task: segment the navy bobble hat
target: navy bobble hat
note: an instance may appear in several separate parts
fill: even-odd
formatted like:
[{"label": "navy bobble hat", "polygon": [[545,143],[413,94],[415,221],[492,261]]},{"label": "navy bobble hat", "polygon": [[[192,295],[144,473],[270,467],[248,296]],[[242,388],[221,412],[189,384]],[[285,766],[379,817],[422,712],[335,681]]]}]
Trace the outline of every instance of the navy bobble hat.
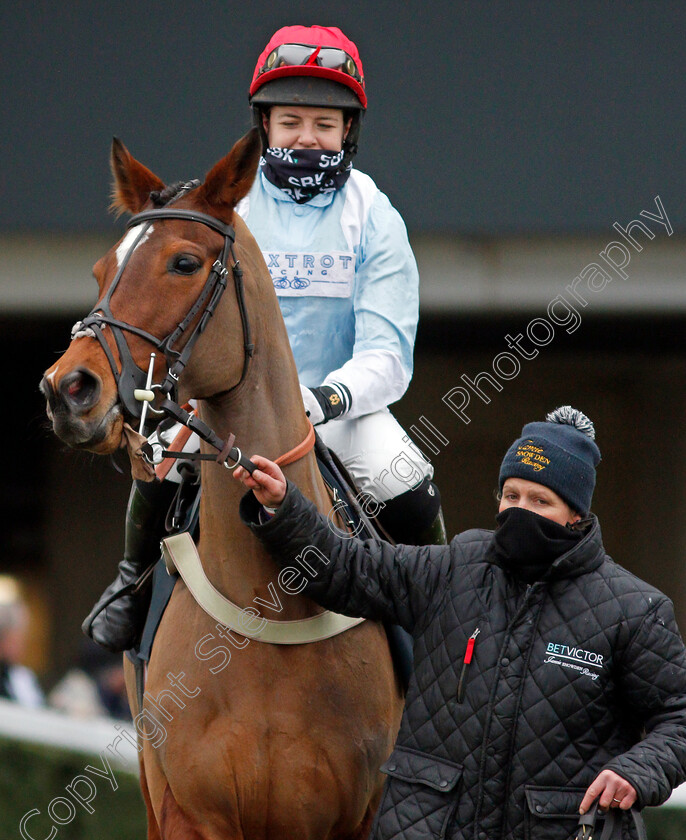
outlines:
[{"label": "navy bobble hat", "polygon": [[543,485],[554,491],[577,513],[584,515],[589,513],[596,479],[596,467],[602,458],[595,442],[595,430],[592,422],[581,412],[569,406],[563,406],[546,415],[546,421],[527,423],[522,430],[522,435],[508,450],[501,465],[499,477],[499,487],[501,491],[506,480],[511,477],[529,480]]}]

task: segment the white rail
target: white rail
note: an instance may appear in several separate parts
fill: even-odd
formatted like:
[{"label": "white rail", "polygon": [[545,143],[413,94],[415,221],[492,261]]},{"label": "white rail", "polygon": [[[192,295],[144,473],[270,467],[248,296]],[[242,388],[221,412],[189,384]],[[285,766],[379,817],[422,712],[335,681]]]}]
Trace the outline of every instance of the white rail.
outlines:
[{"label": "white rail", "polygon": [[[79,719],[70,717],[56,711],[40,709],[27,709],[4,700],[0,700],[0,735],[12,739],[42,744],[76,752],[97,755],[113,744],[122,731],[133,732],[132,725],[108,718]],[[116,751],[107,751],[107,758],[119,768],[131,772],[138,773],[137,751],[124,739],[119,739]],[[671,807],[686,808],[686,782],[675,789],[666,804]]]},{"label": "white rail", "polygon": [[[68,716],[60,712],[47,709],[28,709],[5,700],[0,700],[0,737],[44,745],[81,753],[96,755],[105,752],[110,763],[123,770],[138,773],[137,750],[120,734],[124,731],[134,738],[135,734],[132,724],[105,717],[83,719]],[[114,744],[114,749],[107,749]]]}]

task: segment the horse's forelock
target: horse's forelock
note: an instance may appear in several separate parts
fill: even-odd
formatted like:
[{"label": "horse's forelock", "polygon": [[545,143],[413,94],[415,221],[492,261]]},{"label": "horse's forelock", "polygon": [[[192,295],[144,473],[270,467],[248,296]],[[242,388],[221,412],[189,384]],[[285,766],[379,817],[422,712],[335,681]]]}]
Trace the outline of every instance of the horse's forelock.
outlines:
[{"label": "horse's forelock", "polygon": [[165,187],[163,190],[155,190],[150,193],[150,199],[155,207],[158,208],[165,206],[170,202],[183,190],[187,182],[179,181]]}]

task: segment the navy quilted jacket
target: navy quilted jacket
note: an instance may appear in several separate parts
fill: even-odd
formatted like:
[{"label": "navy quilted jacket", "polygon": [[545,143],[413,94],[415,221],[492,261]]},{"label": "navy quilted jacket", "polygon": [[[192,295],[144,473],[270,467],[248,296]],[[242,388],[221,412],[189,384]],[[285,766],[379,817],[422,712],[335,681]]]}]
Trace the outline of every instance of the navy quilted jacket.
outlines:
[{"label": "navy quilted jacket", "polygon": [[[242,499],[241,515],[281,564],[317,570],[306,591],[315,601],[336,612],[400,624],[413,635],[415,664],[396,747],[382,769],[389,776],[372,834],[374,840],[414,840],[436,838],[483,840],[567,840],[574,834],[582,794],[601,769],[610,768],[628,780],[638,792],[638,807],[660,804],[686,776],[686,655],[668,598],[612,561],[605,553],[597,519],[573,549],[557,559],[543,581],[530,585],[518,581],[489,559],[492,531],[470,530],[455,537],[449,546],[408,547],[336,537],[308,500],[290,483],[287,496],[273,520],[257,526],[257,502],[251,493]],[[299,566],[295,557],[305,550],[307,566]],[[471,663],[464,665],[468,646],[472,647]]]}]

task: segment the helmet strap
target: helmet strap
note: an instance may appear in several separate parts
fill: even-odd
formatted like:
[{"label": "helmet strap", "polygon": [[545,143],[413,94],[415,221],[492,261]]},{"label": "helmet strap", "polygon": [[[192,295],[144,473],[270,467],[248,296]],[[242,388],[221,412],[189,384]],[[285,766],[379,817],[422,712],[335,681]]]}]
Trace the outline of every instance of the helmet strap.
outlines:
[{"label": "helmet strap", "polygon": [[257,130],[261,141],[262,155],[265,153],[268,146],[268,139],[263,124],[263,115],[270,106],[263,107],[253,104],[251,108],[253,124]]},{"label": "helmet strap", "polygon": [[358,150],[358,144],[361,128],[362,117],[364,112],[359,111],[352,114],[352,118],[351,125],[342,147],[345,153],[340,166],[341,171],[345,170],[352,161]]}]

